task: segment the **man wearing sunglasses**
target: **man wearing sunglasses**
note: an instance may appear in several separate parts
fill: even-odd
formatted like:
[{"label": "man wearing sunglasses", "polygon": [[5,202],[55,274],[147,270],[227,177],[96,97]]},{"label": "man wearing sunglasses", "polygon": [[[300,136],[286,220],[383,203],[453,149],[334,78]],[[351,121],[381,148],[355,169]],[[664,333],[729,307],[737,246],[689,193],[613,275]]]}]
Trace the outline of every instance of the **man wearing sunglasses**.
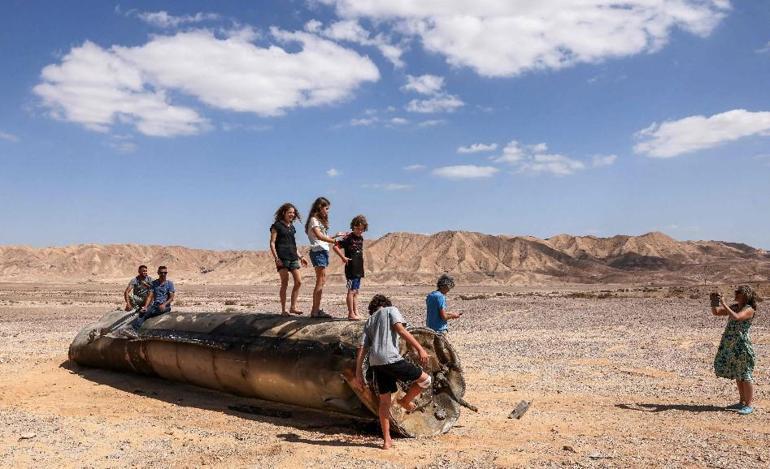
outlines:
[{"label": "man wearing sunglasses", "polygon": [[157,271],[158,275],[158,279],[154,280],[151,285],[151,291],[144,305],[139,311],[139,317],[134,321],[133,325],[135,329],[139,329],[145,320],[171,311],[171,305],[175,296],[175,288],[173,282],[167,279],[168,274],[168,270],[166,266],[160,266]]}]

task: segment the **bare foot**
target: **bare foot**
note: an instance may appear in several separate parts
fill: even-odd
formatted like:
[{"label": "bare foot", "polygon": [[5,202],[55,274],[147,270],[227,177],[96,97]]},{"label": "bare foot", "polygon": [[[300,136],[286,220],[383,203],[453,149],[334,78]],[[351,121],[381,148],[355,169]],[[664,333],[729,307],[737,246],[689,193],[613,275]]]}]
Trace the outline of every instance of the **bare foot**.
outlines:
[{"label": "bare foot", "polygon": [[400,400],[397,400],[398,404],[402,407],[409,413],[415,410],[417,406],[416,405],[415,403],[410,401],[411,402],[406,403],[399,399]]},{"label": "bare foot", "polygon": [[385,440],[381,448],[384,450],[387,450],[391,448],[392,446],[392,440]]},{"label": "bare foot", "polygon": [[283,311],[282,313],[281,311],[281,316],[289,316],[289,313],[285,311]]},{"label": "bare foot", "polygon": [[362,319],[360,316],[354,315],[349,315],[347,319],[351,321],[358,321]]},{"label": "bare foot", "polygon": [[304,314],[303,311],[295,310],[290,310],[290,313],[296,315],[300,315]]}]

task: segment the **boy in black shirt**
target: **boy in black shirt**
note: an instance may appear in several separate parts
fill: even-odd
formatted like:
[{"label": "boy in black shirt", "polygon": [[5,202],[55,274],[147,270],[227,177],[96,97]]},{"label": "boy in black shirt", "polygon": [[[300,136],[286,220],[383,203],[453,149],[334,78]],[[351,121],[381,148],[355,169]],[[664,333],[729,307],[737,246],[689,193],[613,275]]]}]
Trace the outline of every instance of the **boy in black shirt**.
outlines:
[{"label": "boy in black shirt", "polygon": [[347,304],[349,320],[360,320],[361,318],[357,313],[357,308],[356,301],[362,278],[364,277],[364,265],[363,248],[364,240],[362,235],[368,228],[368,223],[366,219],[363,215],[358,215],[352,219],[350,226],[353,231],[340,241],[334,246],[334,250],[341,258],[345,264],[345,275],[347,282],[347,296],[346,300]]}]

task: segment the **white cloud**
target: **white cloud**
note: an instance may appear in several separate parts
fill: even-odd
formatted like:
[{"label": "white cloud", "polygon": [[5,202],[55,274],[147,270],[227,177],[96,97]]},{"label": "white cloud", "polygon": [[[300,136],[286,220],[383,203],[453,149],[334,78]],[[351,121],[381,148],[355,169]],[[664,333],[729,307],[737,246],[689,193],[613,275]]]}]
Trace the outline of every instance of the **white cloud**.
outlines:
[{"label": "white cloud", "polygon": [[617,159],[617,155],[612,154],[610,155],[594,155],[592,158],[592,167],[602,167],[609,166],[615,163]]},{"label": "white cloud", "polygon": [[461,179],[469,179],[488,178],[500,171],[497,168],[489,166],[465,165],[455,165],[437,168],[432,171],[432,174],[443,178],[456,180]]},{"label": "white cloud", "polygon": [[753,112],[741,109],[737,109],[707,117],[699,115],[687,117],[676,121],[666,121],[661,124],[655,123],[637,133],[636,136],[639,141],[633,148],[636,153],[655,158],[669,158],[696,151],[711,148],[724,143],[755,135],[770,135],[770,112]]},{"label": "white cloud", "polygon": [[262,132],[271,130],[274,128],[270,125],[264,124],[243,124],[239,123],[223,122],[221,125],[222,130],[227,132],[236,131],[243,131]]},{"label": "white cloud", "polygon": [[90,42],[85,42],[82,46],[74,48],[63,58],[60,64],[46,66],[41,73],[42,82],[34,87],[34,91],[50,109],[53,117],[79,123],[92,130],[105,132],[118,121],[131,123],[141,132],[147,135],[158,136],[187,135],[201,132],[207,125],[207,121],[195,111],[187,107],[171,105],[164,89],[153,89],[145,85],[141,70],[111,51],[107,51]]},{"label": "white cloud", "polygon": [[419,123],[418,126],[422,128],[439,126],[447,123],[447,121],[443,119],[429,119],[431,120],[426,120]]},{"label": "white cloud", "polygon": [[[520,162],[525,156],[525,150],[517,141],[513,140],[506,145],[502,150],[502,154],[494,158],[495,162],[512,164]],[[542,151],[546,151],[546,148],[543,148]]]},{"label": "white cloud", "polygon": [[[513,139],[503,149],[501,154],[490,159],[495,162],[507,164],[515,168],[516,172],[523,173],[548,173],[559,176],[570,175],[582,170],[586,169],[587,165],[583,162],[564,155],[548,153],[548,147],[544,142],[532,145],[523,145]],[[598,162],[605,165],[614,163],[614,154],[599,160],[594,159],[593,163],[596,167]]]},{"label": "white cloud", "polygon": [[477,143],[466,146],[461,146],[457,148],[457,152],[461,154],[466,154],[482,152],[486,152],[493,151],[497,149],[498,145],[494,143],[490,144]]},{"label": "white cloud", "polygon": [[464,105],[464,102],[454,95],[439,95],[437,96],[421,100],[415,99],[410,101],[406,106],[406,110],[410,112],[421,113],[428,113],[451,112]]},{"label": "white cloud", "polygon": [[770,41],[764,46],[756,50],[757,53],[766,53],[770,52]]},{"label": "white cloud", "polygon": [[137,150],[137,145],[133,141],[120,139],[116,139],[116,140],[109,142],[108,145],[119,153],[128,154],[132,153]]},{"label": "white cloud", "polygon": [[290,52],[276,45],[259,47],[242,35],[217,37],[209,30],[198,30],[166,36],[155,36],[145,45],[133,47],[114,46],[106,50],[90,42],[74,48],[59,63],[46,66],[42,72],[42,82],[33,89],[55,117],[82,124],[93,130],[106,131],[117,122],[125,122],[135,125],[138,131],[148,135],[167,136],[198,133],[207,127],[207,121],[191,108],[172,104],[169,95],[175,91],[194,97],[208,105],[225,110],[254,113],[263,116],[278,116],[293,108],[327,105],[347,99],[361,83],[379,80],[379,72],[370,59],[332,42],[304,32],[288,32],[273,28],[271,32],[274,41],[302,47],[297,52]]},{"label": "white cloud", "polygon": [[406,119],[401,117],[394,117],[389,120],[389,123],[393,125],[405,125],[409,123],[409,120]]},{"label": "white cloud", "polygon": [[326,171],[327,176],[332,177],[332,178],[341,175],[341,172],[334,168],[330,168],[330,169]]},{"label": "white cloud", "polygon": [[383,34],[378,34],[374,36],[364,28],[355,20],[346,20],[335,22],[324,28],[322,23],[317,20],[310,20],[305,25],[305,30],[312,33],[338,41],[346,41],[365,46],[371,46],[377,48],[384,57],[392,63],[395,67],[399,68],[404,66],[402,59],[403,50],[400,46],[393,44],[387,36]]},{"label": "white cloud", "polygon": [[380,120],[376,117],[366,117],[364,118],[354,118],[350,120],[350,126],[371,126],[377,124]]},{"label": "white cloud", "polygon": [[536,154],[519,165],[520,172],[543,173],[548,173],[559,176],[563,176],[570,175],[578,171],[585,169],[585,165],[582,161],[575,160],[563,155],[555,154]]},{"label": "white cloud", "polygon": [[377,184],[364,184],[360,187],[364,188],[388,191],[399,191],[411,189],[413,186],[405,184],[393,183],[379,183]]},{"label": "white cloud", "polygon": [[442,91],[444,84],[444,78],[439,76],[426,74],[425,75],[417,76],[407,75],[407,83],[402,88],[402,90],[415,92],[420,94],[433,95],[440,93]]},{"label": "white cloud", "polygon": [[659,50],[667,43],[673,31],[678,29],[703,37],[708,36],[731,8],[729,0],[589,0],[574,1],[554,0],[411,0],[389,1],[361,0],[319,0],[326,4],[335,6],[339,16],[350,19],[365,18],[400,32],[406,37],[419,39],[424,49],[444,56],[450,65],[470,67],[483,76],[511,76],[533,70],[558,69],[581,63],[595,63],[603,60]]},{"label": "white cloud", "polygon": [[406,171],[420,171],[426,169],[426,166],[421,164],[414,164],[406,166],[403,169]]},{"label": "white cloud", "polygon": [[0,140],[4,140],[9,142],[16,143],[20,140],[16,135],[2,131],[0,131]]},{"label": "white cloud", "polygon": [[175,28],[184,24],[189,24],[200,23],[206,21],[215,21],[220,19],[219,14],[199,12],[193,15],[174,16],[165,11],[158,11],[156,12],[133,12],[139,19],[151,25],[162,28]]}]

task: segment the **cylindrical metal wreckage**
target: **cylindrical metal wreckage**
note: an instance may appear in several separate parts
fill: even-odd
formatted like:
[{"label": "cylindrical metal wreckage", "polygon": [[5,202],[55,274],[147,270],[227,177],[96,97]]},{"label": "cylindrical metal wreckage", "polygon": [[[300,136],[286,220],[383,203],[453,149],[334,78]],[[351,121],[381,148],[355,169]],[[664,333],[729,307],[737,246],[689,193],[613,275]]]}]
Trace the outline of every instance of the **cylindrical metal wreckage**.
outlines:
[{"label": "cylindrical metal wreckage", "polygon": [[[377,398],[370,379],[368,388],[360,389],[355,386],[355,355],[362,333],[362,323],[343,320],[325,320],[252,313],[169,313],[147,320],[137,332],[137,338],[126,338],[115,332],[134,317],[133,313],[115,311],[105,315],[97,323],[87,326],[76,336],[69,349],[69,358],[81,365],[151,375],[244,396],[363,418],[375,418],[377,414]],[[423,370],[433,376],[433,385],[416,399],[417,410],[407,414],[395,401],[391,411],[391,425],[404,436],[428,436],[447,432],[458,419],[461,405],[472,407],[464,401],[465,383],[459,358],[445,337],[425,328],[410,328],[411,332],[430,355],[429,365]],[[406,359],[418,362],[402,339],[401,351]]]}]

